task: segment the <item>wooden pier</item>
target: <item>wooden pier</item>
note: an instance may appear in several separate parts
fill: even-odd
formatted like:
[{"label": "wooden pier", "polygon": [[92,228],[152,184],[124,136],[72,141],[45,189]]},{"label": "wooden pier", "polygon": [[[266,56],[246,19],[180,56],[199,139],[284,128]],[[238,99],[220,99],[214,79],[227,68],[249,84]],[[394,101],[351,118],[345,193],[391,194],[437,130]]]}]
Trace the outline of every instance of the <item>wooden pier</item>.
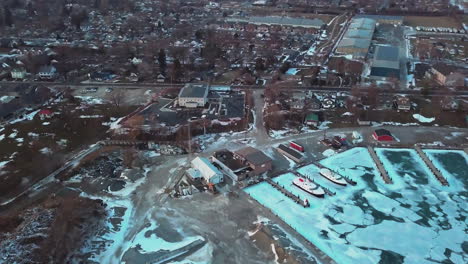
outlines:
[{"label": "wooden pier", "polygon": [[444,186],[448,186],[449,184],[447,180],[438,169],[437,169],[429,158],[423,151],[420,146],[416,145],[415,144],[414,148],[419,155],[440,183]]},{"label": "wooden pier", "polygon": [[335,171],[332,170],[324,166],[318,162],[313,162],[314,165],[321,169],[323,168],[324,169],[328,169],[338,176],[343,178],[347,183],[353,186],[355,186],[357,183],[348,177],[340,174]]},{"label": "wooden pier", "polygon": [[310,207],[310,204],[305,202],[305,201],[300,198],[284,188],[270,178],[266,178],[265,181],[274,187],[274,188],[278,190],[286,196],[290,198],[295,202],[305,207]]},{"label": "wooden pier", "polygon": [[391,178],[389,177],[388,173],[385,169],[382,163],[378,157],[374,149],[370,146],[367,147],[369,153],[377,167],[382,178],[386,184],[392,184],[393,182]]}]

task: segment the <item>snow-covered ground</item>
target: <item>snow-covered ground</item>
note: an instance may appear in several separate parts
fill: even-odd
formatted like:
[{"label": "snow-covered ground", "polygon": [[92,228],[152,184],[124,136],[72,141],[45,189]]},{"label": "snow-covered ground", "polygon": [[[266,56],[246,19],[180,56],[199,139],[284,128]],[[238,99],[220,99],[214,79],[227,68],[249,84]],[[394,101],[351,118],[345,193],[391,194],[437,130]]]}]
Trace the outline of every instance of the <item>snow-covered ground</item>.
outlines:
[{"label": "snow-covered ground", "polygon": [[74,97],[83,101],[81,102],[91,105],[98,104],[102,104],[106,103],[105,100],[101,99],[102,98],[97,98],[90,96],[76,96]]},{"label": "snow-covered ground", "polygon": [[[339,263],[377,263],[383,259],[385,263],[423,263],[434,263],[430,259],[438,261],[451,261],[455,263],[467,263],[461,245],[466,240],[465,229],[466,225],[462,216],[467,213],[464,208],[466,198],[455,185],[447,188],[440,185],[430,173],[421,159],[411,150],[395,150],[379,149],[378,154],[382,157],[384,165],[395,180],[395,184],[387,185],[383,183],[369,154],[365,148],[354,148],[321,161],[322,164],[356,181],[358,185],[342,187],[328,183],[323,179],[319,183],[335,189],[337,194],[321,199],[310,197],[311,208],[303,208],[266,183],[261,183],[244,189],[249,195],[276,214],[295,230]],[[312,164],[298,169],[299,173],[320,179],[317,173],[319,169]],[[290,185],[293,174],[283,174],[274,179],[286,188],[295,187]],[[453,175],[453,180],[464,186],[458,175]],[[464,166],[462,174],[467,175],[468,166]],[[303,196],[308,195],[300,190],[295,190]]]},{"label": "snow-covered ground", "polygon": [[428,118],[423,116],[419,114],[413,114],[413,118],[417,120],[422,123],[430,123],[436,120],[434,119],[436,118]]}]

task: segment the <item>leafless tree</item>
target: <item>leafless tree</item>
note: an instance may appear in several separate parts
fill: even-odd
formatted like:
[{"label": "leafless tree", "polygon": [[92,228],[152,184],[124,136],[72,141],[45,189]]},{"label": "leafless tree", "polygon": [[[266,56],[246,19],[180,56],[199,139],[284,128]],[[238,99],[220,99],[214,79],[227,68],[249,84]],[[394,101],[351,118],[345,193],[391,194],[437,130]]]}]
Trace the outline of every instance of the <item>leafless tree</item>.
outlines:
[{"label": "leafless tree", "polygon": [[117,108],[120,108],[124,100],[125,92],[120,89],[118,89],[112,93],[111,96],[111,101],[113,105]]}]

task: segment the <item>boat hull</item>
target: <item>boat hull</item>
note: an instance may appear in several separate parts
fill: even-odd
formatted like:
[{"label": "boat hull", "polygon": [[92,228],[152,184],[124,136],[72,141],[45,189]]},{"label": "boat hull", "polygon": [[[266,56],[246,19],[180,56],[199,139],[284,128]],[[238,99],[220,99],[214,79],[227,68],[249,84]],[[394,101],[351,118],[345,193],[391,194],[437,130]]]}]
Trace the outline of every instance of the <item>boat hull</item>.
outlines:
[{"label": "boat hull", "polygon": [[334,179],[331,175],[327,175],[327,174],[322,172],[321,170],[319,173],[319,174],[326,179],[338,185],[345,186],[347,185],[346,181],[342,180],[338,180]]},{"label": "boat hull", "polygon": [[324,193],[316,193],[312,191],[306,189],[299,185],[294,182],[293,181],[293,185],[294,185],[304,191],[319,198],[323,198],[324,197]]}]

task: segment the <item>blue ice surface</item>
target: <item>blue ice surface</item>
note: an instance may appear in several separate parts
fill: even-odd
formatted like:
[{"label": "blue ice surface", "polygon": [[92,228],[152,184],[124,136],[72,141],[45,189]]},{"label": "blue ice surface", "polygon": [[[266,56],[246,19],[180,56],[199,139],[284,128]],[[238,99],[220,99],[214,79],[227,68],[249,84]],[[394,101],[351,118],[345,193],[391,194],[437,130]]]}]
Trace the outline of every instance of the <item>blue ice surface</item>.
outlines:
[{"label": "blue ice surface", "polygon": [[[465,188],[464,184],[460,180],[468,178],[468,172],[465,170],[463,170],[463,167],[468,168],[468,155],[464,151],[460,150],[447,150],[431,149],[423,150],[428,157],[434,165],[442,174],[447,180],[451,188],[455,190],[461,191]],[[456,164],[445,164],[441,159],[441,157],[446,155],[451,155],[450,157],[451,159],[454,155],[460,157],[460,164],[459,162],[460,167],[453,166]],[[464,160],[464,165],[460,165],[463,163],[462,160]],[[452,165],[452,167],[448,166]]]},{"label": "blue ice surface", "polygon": [[[396,162],[391,162],[381,153],[383,163],[395,179],[396,184],[384,184],[366,148],[355,148],[325,159],[321,163],[331,169],[358,182],[357,186],[348,186],[338,191],[336,196],[313,200],[311,208],[303,208],[266,183],[255,185],[244,189],[250,196],[266,207],[338,263],[378,263],[381,259],[382,251],[392,251],[404,257],[404,263],[435,263],[427,259],[456,263],[463,254],[462,244],[466,239],[466,224],[461,216],[466,215],[466,195],[451,188],[442,187],[416,153],[411,150],[389,150],[402,153],[406,158]],[[278,175],[277,182],[287,182],[292,178],[291,174]],[[297,171],[313,173],[316,169],[312,166],[307,166]],[[373,214],[376,209],[388,217],[374,219]],[[444,253],[448,248],[453,253],[448,257]],[[400,220],[391,220],[395,217]]]},{"label": "blue ice surface", "polygon": [[[375,150],[384,167],[394,182],[394,185],[401,189],[403,185],[414,182],[415,185],[428,183],[431,187],[448,190],[448,188],[442,186],[430,169],[414,149],[404,149],[394,148],[390,149],[382,148],[375,148]],[[402,159],[402,163],[396,164],[389,159],[388,155],[394,153],[401,155]],[[412,178],[414,179],[407,179]]]}]

